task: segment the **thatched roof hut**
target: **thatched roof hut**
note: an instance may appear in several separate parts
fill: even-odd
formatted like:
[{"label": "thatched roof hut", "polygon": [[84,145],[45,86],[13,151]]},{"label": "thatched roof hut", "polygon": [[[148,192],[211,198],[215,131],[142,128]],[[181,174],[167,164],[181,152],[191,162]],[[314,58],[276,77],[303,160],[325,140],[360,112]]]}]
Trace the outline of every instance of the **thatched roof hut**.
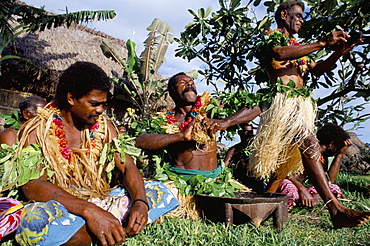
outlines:
[{"label": "thatched roof hut", "polygon": [[[3,55],[16,55],[27,60],[11,59],[1,62],[0,88],[0,114],[4,112],[10,112],[11,109],[17,109],[20,98],[32,95],[37,95],[44,98],[48,101],[52,99],[55,91],[59,76],[64,70],[77,61],[86,61],[94,63],[101,67],[109,76],[120,77],[123,73],[122,67],[112,59],[106,57],[99,46],[104,38],[106,40],[125,57],[127,57],[126,42],[98,31],[93,30],[84,26],[75,24],[68,28],[61,27],[34,33],[25,33],[15,39],[4,51]],[[119,120],[122,116],[126,108],[131,105],[127,102],[121,100],[113,102],[114,112]],[[167,106],[169,100],[160,102]],[[11,98],[11,100],[4,100],[5,93],[7,98]],[[11,92],[14,92],[14,99],[12,97]]]},{"label": "thatched roof hut", "polygon": [[35,93],[43,97],[49,97],[53,95],[58,78],[61,73],[72,64],[77,61],[88,61],[97,64],[110,76],[121,76],[123,71],[122,67],[112,60],[104,56],[101,50],[100,45],[102,40],[106,39],[126,56],[125,41],[123,41],[80,25],[75,25],[67,29],[63,27],[42,31],[44,32],[26,33],[18,38],[5,50],[4,55],[12,54],[25,58],[41,68],[41,71],[24,61],[15,59],[7,60],[2,65],[1,88],[3,88],[25,92]]},{"label": "thatched roof hut", "polygon": [[[34,33],[25,33],[15,39],[4,51],[3,55],[16,55],[26,60],[12,59],[8,59],[1,63],[0,88],[0,113],[9,112],[13,109],[17,109],[19,100],[30,95],[38,95],[50,101],[53,97],[60,74],[72,64],[78,61],[86,61],[94,63],[101,67],[109,76],[121,77],[123,71],[122,67],[117,63],[103,54],[100,47],[102,40],[105,39],[125,56],[127,56],[126,45],[124,41],[86,27],[81,25],[72,25],[69,29],[61,27]],[[128,105],[122,105],[123,109]]]}]

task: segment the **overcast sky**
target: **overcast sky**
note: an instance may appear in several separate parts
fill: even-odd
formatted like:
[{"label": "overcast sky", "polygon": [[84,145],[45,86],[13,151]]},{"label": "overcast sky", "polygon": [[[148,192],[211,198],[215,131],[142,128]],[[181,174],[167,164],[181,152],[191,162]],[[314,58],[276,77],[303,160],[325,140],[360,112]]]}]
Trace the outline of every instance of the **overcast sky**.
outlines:
[{"label": "overcast sky", "polygon": [[[140,54],[143,50],[143,43],[148,33],[146,29],[156,17],[174,27],[174,37],[179,37],[179,33],[184,30],[185,25],[192,21],[192,16],[188,11],[189,8],[195,11],[201,8],[206,8],[211,6],[213,10],[217,10],[219,5],[217,0],[121,0],[48,0],[23,0],[27,3],[36,7],[40,7],[45,5],[45,10],[55,13],[62,13],[67,7],[70,12],[85,10],[114,10],[117,14],[115,18],[111,20],[100,22],[95,22],[89,25],[89,27],[107,34],[124,40],[131,39],[137,44],[137,53]],[[180,58],[174,57],[174,51],[176,48],[176,43],[170,46],[166,55],[166,61],[158,72],[167,78],[178,72],[182,71],[186,72],[201,68],[202,64],[198,61],[193,61],[190,63]],[[360,129],[356,131],[360,139],[365,142],[370,143],[370,119],[365,124],[361,125],[366,129]],[[199,88],[200,82],[196,81],[198,85],[198,90],[201,92],[205,90],[213,90],[213,88],[207,88],[203,85]],[[263,8],[255,10],[260,19],[265,13]],[[315,92],[315,97],[322,96],[328,91]],[[242,4],[246,5],[249,0],[242,0]],[[370,106],[367,106],[367,111],[370,112]]]}]

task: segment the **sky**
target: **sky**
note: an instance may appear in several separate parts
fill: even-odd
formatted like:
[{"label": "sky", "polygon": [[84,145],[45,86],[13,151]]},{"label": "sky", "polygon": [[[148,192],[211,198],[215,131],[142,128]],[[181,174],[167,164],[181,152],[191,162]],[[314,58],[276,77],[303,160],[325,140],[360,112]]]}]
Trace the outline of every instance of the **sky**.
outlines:
[{"label": "sky", "polygon": [[[125,40],[130,39],[134,41],[137,45],[137,53],[140,54],[143,50],[143,42],[146,38],[148,33],[146,29],[152,22],[156,18],[157,18],[173,27],[175,37],[179,37],[180,32],[184,30],[185,26],[192,21],[192,16],[188,11],[189,8],[196,12],[200,8],[205,8],[212,7],[213,12],[218,9],[219,5],[217,0],[117,0],[52,0],[23,0],[28,4],[38,7],[45,6],[45,10],[55,13],[63,13],[66,9],[70,12],[85,10],[114,10],[117,16],[111,20],[90,23],[88,27],[105,33],[116,38]],[[168,49],[166,56],[166,61],[159,70],[160,74],[165,77],[170,77],[175,74],[182,71],[187,72],[202,68],[201,62],[195,59],[191,62],[175,56],[176,43],[173,43]],[[362,125],[363,129],[359,129],[355,131],[359,138],[365,142],[370,143],[370,119]],[[206,87],[199,79],[195,81],[198,87],[199,94],[206,90],[212,91],[213,87]],[[262,7],[255,10],[258,17],[261,18],[266,13]],[[328,91],[322,90],[315,93],[314,98],[326,95]],[[242,6],[247,4],[250,0],[242,0]],[[365,110],[370,113],[370,106]],[[226,143],[227,146],[233,143]]]}]

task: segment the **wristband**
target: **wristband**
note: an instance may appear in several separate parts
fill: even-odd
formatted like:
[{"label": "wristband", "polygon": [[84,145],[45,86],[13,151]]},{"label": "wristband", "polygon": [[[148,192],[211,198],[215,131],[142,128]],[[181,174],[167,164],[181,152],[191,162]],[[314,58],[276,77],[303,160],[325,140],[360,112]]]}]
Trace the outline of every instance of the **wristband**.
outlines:
[{"label": "wristband", "polygon": [[149,206],[148,202],[142,199],[136,199],[133,201],[132,202],[130,206],[131,208],[133,206],[135,202],[139,201],[144,203],[148,208],[148,212],[150,210],[150,206]]}]

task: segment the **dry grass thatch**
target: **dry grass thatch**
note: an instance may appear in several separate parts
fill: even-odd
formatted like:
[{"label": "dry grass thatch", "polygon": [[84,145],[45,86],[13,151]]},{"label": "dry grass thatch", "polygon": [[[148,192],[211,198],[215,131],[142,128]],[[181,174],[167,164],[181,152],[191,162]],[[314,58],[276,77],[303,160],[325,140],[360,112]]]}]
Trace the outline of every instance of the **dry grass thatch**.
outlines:
[{"label": "dry grass thatch", "polygon": [[94,63],[98,65],[110,76],[121,76],[123,71],[121,66],[112,60],[104,56],[100,48],[100,44],[103,39],[108,39],[110,43],[120,49],[123,55],[127,55],[124,41],[109,36],[104,34],[79,25],[75,25],[67,29],[62,27],[35,33],[28,33],[23,35],[18,38],[10,45],[6,49],[4,55],[11,54],[19,56],[28,60],[40,67],[42,71],[41,75],[37,69],[23,61],[14,59],[8,60],[2,66],[1,87],[3,88],[27,92],[36,93],[43,97],[50,97],[54,92],[57,81],[59,76],[64,70],[77,61],[86,61]]},{"label": "dry grass thatch", "polygon": [[[105,56],[101,50],[100,45],[103,39],[106,39],[113,47],[121,52],[124,57],[127,57],[126,43],[122,40],[113,37],[98,31],[93,30],[84,26],[75,24],[68,28],[61,27],[34,33],[25,33],[20,36],[6,48],[3,55],[15,55],[27,59],[38,67],[35,67],[22,60],[14,59],[7,60],[1,64],[0,89],[7,89],[13,91],[25,92],[34,94],[44,98],[49,102],[52,98],[55,91],[59,76],[64,70],[77,61],[86,61],[94,63],[101,67],[109,76],[121,77],[123,73],[123,69],[119,64]],[[123,111],[130,105],[126,102],[120,101],[118,104],[120,109],[115,111],[120,118],[123,114],[118,111]],[[14,107],[13,105],[9,105],[0,97],[0,105],[7,107]],[[163,100],[159,103],[168,107],[168,100]],[[18,1],[18,3],[25,4],[25,3]],[[157,74],[156,77],[161,78]],[[170,102],[171,106],[174,104]]]}]

